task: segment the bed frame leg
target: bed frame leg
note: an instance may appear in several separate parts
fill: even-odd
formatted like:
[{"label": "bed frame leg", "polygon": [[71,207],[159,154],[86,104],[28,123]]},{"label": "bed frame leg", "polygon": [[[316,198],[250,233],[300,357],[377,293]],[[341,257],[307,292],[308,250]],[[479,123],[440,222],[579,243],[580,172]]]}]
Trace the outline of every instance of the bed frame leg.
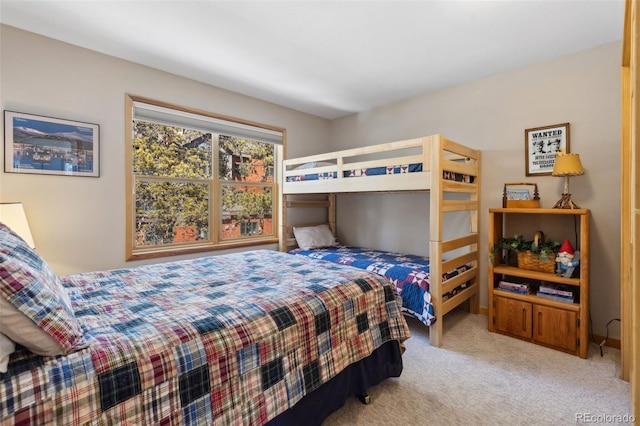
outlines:
[{"label": "bed frame leg", "polygon": [[364,394],[362,395],[358,395],[358,398],[362,404],[367,405],[370,403],[370,397],[368,394]]},{"label": "bed frame leg", "polygon": [[429,327],[429,335],[430,345],[436,347],[442,347],[442,339],[443,331],[442,322],[442,318],[438,318],[436,322]]},{"label": "bed frame leg", "polygon": [[479,298],[477,293],[476,293],[469,299],[470,301],[470,312],[473,314],[479,314]]}]

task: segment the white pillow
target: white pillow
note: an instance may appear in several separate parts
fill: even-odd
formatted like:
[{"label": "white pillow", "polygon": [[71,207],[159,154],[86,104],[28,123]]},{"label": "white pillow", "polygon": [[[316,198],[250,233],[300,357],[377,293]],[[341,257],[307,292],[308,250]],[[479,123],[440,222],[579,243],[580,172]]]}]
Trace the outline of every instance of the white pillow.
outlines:
[{"label": "white pillow", "polygon": [[6,373],[10,355],[15,351],[15,346],[14,342],[4,335],[5,334],[0,333],[0,373]]},{"label": "white pillow", "polygon": [[63,348],[48,334],[39,328],[31,319],[2,297],[0,295],[0,335],[7,335],[12,341],[20,344],[33,353],[44,356],[54,356],[64,354]]},{"label": "white pillow", "polygon": [[307,250],[315,248],[327,247],[336,245],[336,240],[327,224],[323,224],[321,225],[305,227],[293,228],[293,232],[297,243],[300,248],[304,250]]}]

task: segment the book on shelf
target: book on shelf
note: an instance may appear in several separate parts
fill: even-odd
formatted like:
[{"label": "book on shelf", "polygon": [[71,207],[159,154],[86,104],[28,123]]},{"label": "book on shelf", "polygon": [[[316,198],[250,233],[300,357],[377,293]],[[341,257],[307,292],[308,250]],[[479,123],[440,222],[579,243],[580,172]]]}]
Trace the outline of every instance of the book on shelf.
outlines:
[{"label": "book on shelf", "polygon": [[553,294],[546,293],[544,292],[539,291],[535,294],[539,297],[545,298],[557,301],[569,303],[574,303],[574,299],[573,297],[569,297]]},{"label": "book on shelf", "polygon": [[529,284],[519,283],[514,283],[500,280],[498,284],[498,289],[502,290],[509,291],[521,294],[530,294],[530,288]]},{"label": "book on shelf", "polygon": [[539,292],[573,298],[574,296],[574,290],[569,286],[560,284],[556,284],[544,283],[539,286]]}]

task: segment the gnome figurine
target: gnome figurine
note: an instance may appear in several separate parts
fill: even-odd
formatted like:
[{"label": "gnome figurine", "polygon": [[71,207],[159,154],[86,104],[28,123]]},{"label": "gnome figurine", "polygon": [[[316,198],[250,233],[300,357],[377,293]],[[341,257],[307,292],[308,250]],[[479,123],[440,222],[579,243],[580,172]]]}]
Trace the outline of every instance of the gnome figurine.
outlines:
[{"label": "gnome figurine", "polygon": [[580,255],[579,251],[575,253],[571,244],[568,239],[565,239],[561,246],[558,254],[555,260],[557,264],[557,275],[563,275],[568,278],[572,276],[574,269],[579,265]]}]

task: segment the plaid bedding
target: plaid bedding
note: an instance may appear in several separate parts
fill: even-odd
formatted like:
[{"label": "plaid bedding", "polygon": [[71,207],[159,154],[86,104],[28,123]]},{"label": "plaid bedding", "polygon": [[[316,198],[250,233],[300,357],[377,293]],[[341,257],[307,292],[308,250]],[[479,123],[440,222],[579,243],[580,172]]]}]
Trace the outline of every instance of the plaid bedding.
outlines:
[{"label": "plaid bedding", "polygon": [[6,374],[0,374],[0,417],[2,425],[86,424],[175,425],[260,425],[281,413],[352,363],[366,357],[386,341],[408,339],[409,332],[390,284],[377,275],[342,265],[335,265],[274,251],[258,250],[248,252],[109,271],[78,274],[61,278],[89,347],[65,356],[43,357],[22,350],[13,354]]},{"label": "plaid bedding", "polygon": [[[385,277],[393,284],[396,293],[402,298],[402,312],[418,319],[428,326],[432,325],[436,319],[429,289],[429,258],[415,255],[395,253],[357,247],[338,245],[338,246],[307,250],[295,249],[289,253],[325,260],[339,264],[345,264],[376,273]],[[443,281],[453,277],[470,268],[466,265],[443,274]],[[454,295],[466,287],[465,283],[443,296],[445,299]]]},{"label": "plaid bedding", "polygon": [[[405,165],[400,165],[384,167],[375,167],[371,168],[347,170],[343,171],[343,178],[379,175],[385,175],[422,172],[422,163],[412,163]],[[287,177],[287,182],[334,179],[337,178],[337,172],[324,172],[320,173],[312,173],[290,176]],[[445,172],[443,174],[443,178],[447,180],[452,180],[460,182],[472,183],[474,178],[470,176],[452,172]]]}]

